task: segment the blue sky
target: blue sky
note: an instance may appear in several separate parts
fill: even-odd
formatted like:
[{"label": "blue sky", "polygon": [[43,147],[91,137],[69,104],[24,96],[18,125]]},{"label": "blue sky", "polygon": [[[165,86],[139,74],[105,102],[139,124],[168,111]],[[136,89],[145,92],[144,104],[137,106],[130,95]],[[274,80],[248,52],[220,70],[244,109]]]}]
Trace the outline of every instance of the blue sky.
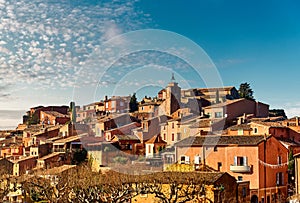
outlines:
[{"label": "blue sky", "polygon": [[[300,17],[298,1],[230,1],[212,0],[208,1],[196,0],[187,1],[177,0],[151,0],[129,1],[122,0],[108,1],[67,1],[21,0],[16,3],[12,0],[0,0],[0,110],[25,110],[34,105],[67,104],[73,99],[80,105],[99,99],[103,99],[105,94],[111,94],[110,85],[118,86],[116,93],[126,95],[136,92],[150,95],[167,84],[172,71],[169,67],[180,67],[188,71],[188,65],[183,61],[173,56],[156,55],[152,53],[131,55],[125,57],[114,64],[120,71],[111,73],[110,77],[99,82],[99,76],[107,64],[108,56],[99,54],[105,42],[119,35],[132,31],[150,28],[170,31],[181,35],[197,43],[207,54],[215,65],[225,86],[237,86],[243,82],[249,82],[253,88],[255,98],[271,105],[271,108],[284,108],[289,116],[300,115],[300,96],[298,92],[300,69]],[[176,72],[176,78],[183,87],[200,86],[204,83],[192,81],[194,73],[187,72]],[[137,66],[137,70],[127,70],[126,66]],[[115,46],[122,45],[123,40],[115,41]],[[105,54],[113,51],[107,48]],[[98,60],[91,60],[96,56]],[[123,74],[121,70],[126,70]]]}]

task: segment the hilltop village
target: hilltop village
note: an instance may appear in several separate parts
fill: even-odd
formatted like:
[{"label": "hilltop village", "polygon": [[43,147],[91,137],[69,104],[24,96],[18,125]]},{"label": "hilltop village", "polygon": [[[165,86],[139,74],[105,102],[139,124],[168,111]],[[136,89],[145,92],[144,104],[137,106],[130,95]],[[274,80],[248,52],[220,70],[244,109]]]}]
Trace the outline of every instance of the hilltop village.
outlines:
[{"label": "hilltop village", "polygon": [[[258,203],[285,202],[288,198],[293,199],[299,192],[299,185],[298,174],[300,170],[298,163],[300,155],[300,123],[298,117],[287,119],[285,115],[277,114],[270,110],[268,105],[253,99],[241,98],[238,90],[234,87],[226,87],[181,89],[178,83],[172,78],[168,85],[153,98],[145,97],[139,103],[134,95],[105,97],[101,100],[81,107],[72,102],[67,106],[42,106],[32,107],[23,118],[23,122],[14,130],[1,133],[0,143],[1,169],[3,175],[16,178],[37,176],[41,172],[48,177],[55,177],[84,163],[89,165],[89,169],[96,173],[104,173],[110,171],[133,175],[157,172],[157,177],[164,173],[163,180],[167,175],[169,182],[164,182],[165,187],[171,187],[171,176],[180,173],[177,178],[179,183],[184,178],[196,179],[201,177],[201,187],[195,197],[191,197],[188,202],[249,202]],[[22,189],[2,191],[2,199],[10,202],[33,202],[31,194]],[[160,196],[152,190],[144,190],[141,194],[137,192],[126,202],[152,202]]]}]

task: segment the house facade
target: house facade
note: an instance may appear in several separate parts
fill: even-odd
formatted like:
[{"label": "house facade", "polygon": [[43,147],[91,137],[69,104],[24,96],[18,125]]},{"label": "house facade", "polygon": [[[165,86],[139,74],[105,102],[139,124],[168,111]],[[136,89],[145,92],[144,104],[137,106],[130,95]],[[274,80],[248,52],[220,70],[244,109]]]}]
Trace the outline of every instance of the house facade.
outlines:
[{"label": "house facade", "polygon": [[197,136],[195,137],[190,137],[175,144],[175,152],[177,163],[186,164],[191,164],[195,166],[195,169],[200,164],[209,166],[216,170],[223,172],[227,172],[239,181],[249,181],[250,183],[251,202],[257,203],[260,202],[270,202],[277,198],[277,199],[287,197],[287,178],[288,149],[272,136],[267,137],[263,136]]}]

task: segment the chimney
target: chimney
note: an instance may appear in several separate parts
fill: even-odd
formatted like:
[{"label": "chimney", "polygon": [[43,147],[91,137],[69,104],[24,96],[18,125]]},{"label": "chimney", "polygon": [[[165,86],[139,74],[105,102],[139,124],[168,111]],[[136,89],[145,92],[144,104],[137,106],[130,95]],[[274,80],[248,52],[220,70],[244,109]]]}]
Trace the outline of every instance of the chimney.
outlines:
[{"label": "chimney", "polygon": [[106,102],[108,100],[108,96],[106,94],[105,99]]}]

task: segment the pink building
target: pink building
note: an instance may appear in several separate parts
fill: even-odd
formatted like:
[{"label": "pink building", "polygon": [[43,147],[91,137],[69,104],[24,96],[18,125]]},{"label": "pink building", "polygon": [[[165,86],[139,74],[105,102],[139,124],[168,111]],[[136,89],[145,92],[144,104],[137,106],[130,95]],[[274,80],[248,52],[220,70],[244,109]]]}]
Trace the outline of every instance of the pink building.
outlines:
[{"label": "pink building", "polygon": [[198,136],[187,138],[175,144],[175,152],[177,163],[194,165],[196,170],[198,166],[203,165],[203,164],[222,172],[227,172],[239,181],[250,181],[250,190],[251,202],[255,203],[262,202],[271,202],[271,200],[282,198],[286,198],[287,194],[287,177],[288,150],[285,146],[272,136],[267,137],[263,136]]}]

